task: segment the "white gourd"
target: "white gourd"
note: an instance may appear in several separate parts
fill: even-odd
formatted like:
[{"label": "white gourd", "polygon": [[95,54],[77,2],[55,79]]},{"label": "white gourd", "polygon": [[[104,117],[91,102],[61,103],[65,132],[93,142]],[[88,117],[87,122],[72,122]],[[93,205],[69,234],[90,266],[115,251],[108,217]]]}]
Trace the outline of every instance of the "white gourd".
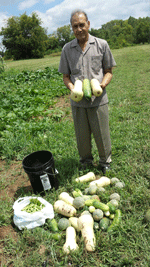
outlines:
[{"label": "white gourd", "polygon": [[90,185],[94,185],[93,184],[97,185],[97,187],[101,187],[105,186],[110,185],[111,181],[108,177],[103,176],[97,180],[91,182]]},{"label": "white gourd", "polygon": [[85,182],[94,181],[96,178],[95,174],[92,172],[90,172],[86,174],[75,179],[76,182],[83,182],[84,183]]},{"label": "white gourd", "polygon": [[74,251],[79,249],[79,247],[76,242],[76,232],[74,228],[75,227],[69,226],[66,230],[66,241],[63,247],[63,251],[68,254],[69,254],[70,251]]},{"label": "white gourd", "polygon": [[110,212],[109,211],[106,211],[104,212],[105,216],[108,216],[106,217],[110,216]]},{"label": "white gourd", "polygon": [[94,251],[95,249],[96,244],[96,240],[93,227],[94,225],[94,221],[90,213],[88,214],[89,213],[85,213],[81,214],[81,215],[78,220],[78,226],[81,231],[82,236],[84,240],[85,246],[87,251]]},{"label": "white gourd", "polygon": [[113,199],[117,199],[115,200],[120,201],[120,195],[118,193],[114,193],[110,195],[110,200]]},{"label": "white gourd", "polygon": [[54,204],[54,208],[55,212],[56,212],[67,217],[71,217],[75,216],[77,212],[75,208],[71,205],[62,200],[57,200]]},{"label": "white gourd", "polygon": [[91,81],[91,85],[93,94],[94,96],[98,97],[102,94],[103,90],[100,85],[99,81],[97,79],[93,78]]},{"label": "white gourd", "polygon": [[71,205],[73,205],[74,198],[70,196],[67,192],[62,192],[59,196],[58,198],[61,200],[62,200]]},{"label": "white gourd", "polygon": [[70,222],[72,227],[74,227],[76,231],[79,231],[78,224],[78,218],[76,217],[71,217],[69,218],[69,222]]},{"label": "white gourd", "polygon": [[71,96],[70,96],[73,101],[77,102],[81,101],[83,97],[82,82],[81,80],[76,80],[74,85],[74,89],[71,90]]}]

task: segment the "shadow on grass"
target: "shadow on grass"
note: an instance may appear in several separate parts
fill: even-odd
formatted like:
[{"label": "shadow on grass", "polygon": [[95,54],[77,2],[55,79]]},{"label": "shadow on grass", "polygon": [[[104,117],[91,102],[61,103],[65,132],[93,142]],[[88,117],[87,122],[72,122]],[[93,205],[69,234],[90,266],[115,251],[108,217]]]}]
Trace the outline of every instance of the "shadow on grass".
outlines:
[{"label": "shadow on grass", "polygon": [[65,185],[66,181],[71,182],[71,180],[74,175],[78,175],[79,169],[79,161],[77,159],[71,158],[63,158],[59,160],[57,159],[55,162],[55,167],[58,171],[59,173],[59,177],[58,177],[60,185]]}]

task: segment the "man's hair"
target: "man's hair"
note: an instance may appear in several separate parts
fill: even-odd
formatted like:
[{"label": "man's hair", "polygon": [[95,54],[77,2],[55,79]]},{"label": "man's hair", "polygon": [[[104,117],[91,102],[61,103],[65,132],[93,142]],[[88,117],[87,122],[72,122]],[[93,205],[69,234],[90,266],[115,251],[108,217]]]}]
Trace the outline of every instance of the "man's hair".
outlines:
[{"label": "man's hair", "polygon": [[88,21],[88,17],[86,13],[82,10],[78,9],[74,10],[71,14],[70,22],[72,25],[72,17],[77,14],[80,15],[78,14],[83,14],[85,16],[86,20],[87,21]]}]

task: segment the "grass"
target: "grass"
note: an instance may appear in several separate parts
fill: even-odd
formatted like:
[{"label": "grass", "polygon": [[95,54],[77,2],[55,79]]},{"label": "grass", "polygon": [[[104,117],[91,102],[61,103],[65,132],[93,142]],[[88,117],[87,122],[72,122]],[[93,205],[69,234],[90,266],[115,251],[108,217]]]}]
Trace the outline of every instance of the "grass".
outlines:
[{"label": "grass", "polygon": [[8,60],[5,62],[7,70],[9,71],[11,69],[16,68],[14,69],[20,71],[27,70],[36,70],[40,68],[41,69],[45,69],[43,68],[48,67],[50,66],[56,68],[57,68],[60,60],[60,55],[58,56],[54,54],[54,55],[49,56],[45,56],[45,57],[41,59],[37,59],[21,60],[16,61],[10,60]]},{"label": "grass", "polygon": [[[112,51],[118,66],[113,71],[113,79],[107,90],[109,101],[109,111],[112,148],[112,171],[106,175],[110,178],[117,177],[126,184],[123,189],[116,189],[112,186],[107,187],[105,193],[101,198],[104,203],[108,202],[110,193],[118,192],[121,196],[120,208],[122,212],[121,225],[111,234],[99,230],[95,232],[97,243],[95,253],[88,253],[85,249],[81,236],[77,233],[77,242],[80,248],[78,252],[64,255],[62,251],[62,247],[65,241],[65,232],[61,233],[63,238],[59,241],[52,240],[49,235],[49,231],[45,224],[36,235],[33,230],[26,230],[20,231],[13,224],[13,228],[17,236],[17,242],[10,234],[2,240],[5,262],[1,262],[3,267],[11,265],[17,267],[42,266],[46,261],[48,266],[74,266],[122,267],[126,266],[141,267],[150,267],[150,245],[149,224],[144,221],[145,214],[150,205],[150,122],[149,118],[150,80],[150,69],[149,64],[150,48],[149,44],[116,50]],[[63,85],[62,78],[55,69],[46,69],[46,67],[54,67],[54,58],[48,57],[43,59],[12,62],[6,63],[8,67],[1,81],[0,89],[1,95],[1,130],[0,143],[1,157],[10,163],[15,160],[21,161],[28,153],[42,149],[50,150],[54,156],[56,167],[59,171],[59,177],[60,185],[57,191],[46,192],[43,198],[52,203],[57,199],[60,192],[65,191],[71,193],[76,186],[74,179],[90,170],[79,171],[78,156],[73,124],[68,113],[68,108],[56,108],[55,104],[61,95],[66,95],[67,91]],[[12,225],[13,212],[12,206],[17,197],[11,198],[7,195],[4,200],[1,196],[1,227]],[[6,183],[5,175],[1,179],[1,189],[5,190],[15,182],[15,175]],[[98,153],[93,140],[93,148],[94,162],[98,163]],[[22,188],[20,196],[31,195]],[[96,167],[93,170],[96,175],[102,175]],[[59,57],[55,57],[55,62],[58,68]],[[82,192],[87,185],[80,185]],[[22,75],[22,70],[26,70],[26,74]],[[62,216],[56,215],[57,220]],[[36,72],[41,68],[43,72]],[[25,82],[24,76],[27,78]]]}]

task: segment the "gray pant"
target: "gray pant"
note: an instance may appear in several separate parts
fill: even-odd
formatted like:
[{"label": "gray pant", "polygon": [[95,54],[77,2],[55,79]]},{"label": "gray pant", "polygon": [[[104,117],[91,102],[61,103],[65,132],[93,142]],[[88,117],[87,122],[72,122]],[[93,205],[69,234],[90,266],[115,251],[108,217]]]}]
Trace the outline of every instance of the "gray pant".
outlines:
[{"label": "gray pant", "polygon": [[72,111],[74,123],[76,137],[78,150],[81,162],[89,162],[93,160],[92,152],[91,139],[91,135],[92,133],[95,140],[99,155],[100,161],[101,164],[104,165],[111,162],[111,144],[109,128],[108,107],[107,103],[105,105],[89,108],[76,107],[72,106]]}]

